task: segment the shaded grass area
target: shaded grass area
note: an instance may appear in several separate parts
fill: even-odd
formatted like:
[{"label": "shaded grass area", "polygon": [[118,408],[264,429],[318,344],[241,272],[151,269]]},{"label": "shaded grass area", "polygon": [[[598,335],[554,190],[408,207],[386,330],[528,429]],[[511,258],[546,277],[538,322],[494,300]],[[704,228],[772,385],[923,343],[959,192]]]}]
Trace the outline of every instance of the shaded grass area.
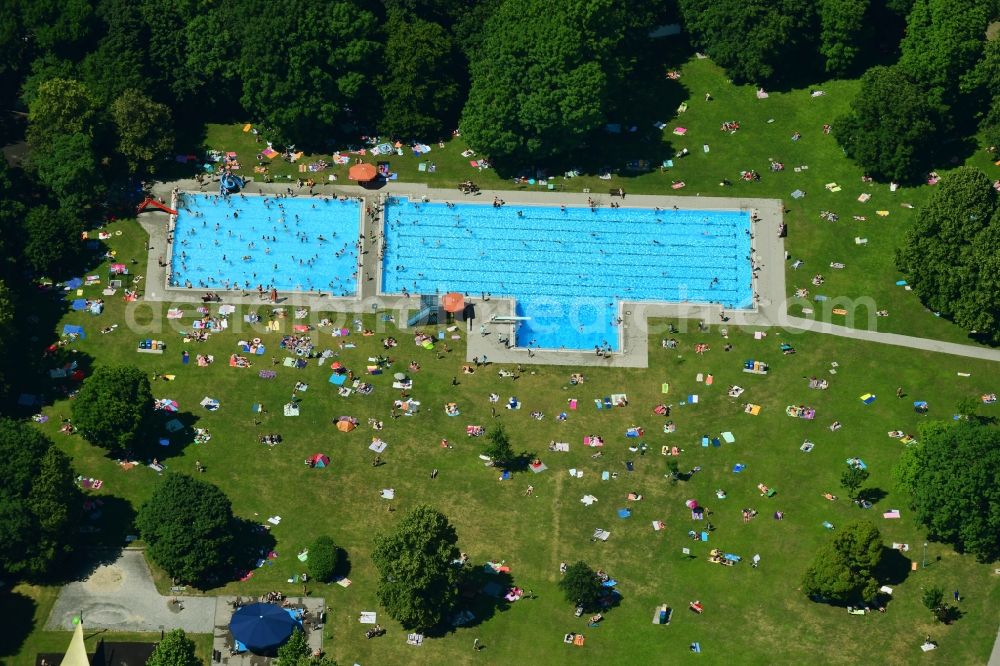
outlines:
[{"label": "shaded grass area", "polygon": [[[278,514],[282,524],[271,528],[278,556],[245,583],[231,583],[211,593],[258,595],[273,589],[299,595],[303,585],[286,581],[306,568],[294,555],[324,532],[348,552],[352,586],[308,585],[332,607],[325,633],[327,650],[342,663],[469,663],[474,658],[500,663],[530,660],[546,663],[653,663],[682,656],[698,640],[709,663],[729,662],[736,653],[747,664],[802,662],[821,653],[832,663],[913,661],[926,633],[940,642],[939,657],[950,663],[982,663],[992,646],[1000,592],[991,568],[933,542],[928,549],[929,566],[910,573],[910,562],[922,560],[923,530],[914,523],[889,474],[902,446],[885,433],[896,428],[915,434],[923,418],[949,418],[958,399],[996,390],[997,364],[811,334],[772,334],[756,341],[749,329],[728,328],[729,353],[719,329],[677,334],[679,348],[666,351],[652,338],[649,369],[583,368],[585,383],[569,385],[570,368],[528,367],[516,381],[498,378],[496,365],[463,376],[465,340],[448,341],[455,351],[440,359],[376,313],[359,317],[363,325],[380,331],[375,337],[349,336],[356,348],[338,348],[342,339],[314,331],[314,340],[375,387],[373,395],[341,398],[327,381],[329,364],[295,370],[270,362],[283,357],[279,334],[246,329],[212,336],[207,343],[185,345],[162,317],[169,304],[148,303],[127,315],[122,302],[112,299],[100,317],[69,312],[62,321],[83,324],[90,335],[71,347],[103,364],[130,363],[147,371],[177,374],[175,382],[153,382],[154,397],[177,399],[184,422],[212,431],[208,444],[143,442],[142,461],[155,456],[172,471],[195,474],[195,460],[207,467],[203,477],[225,490],[239,516],[259,522]],[[539,598],[496,606],[480,595],[466,602],[480,620],[413,649],[405,644],[405,631],[380,612],[387,636],[366,641],[357,613],[378,608],[371,556],[373,534],[392,528],[402,511],[426,502],[448,514],[473,565],[503,558],[511,568],[511,581]],[[912,549],[895,560],[887,578],[896,588],[887,613],[855,618],[840,608],[811,603],[797,588],[817,547],[831,537],[821,522],[842,526],[860,517],[875,520],[887,543],[907,542]],[[161,479],[145,465],[125,472],[100,449],[56,431],[70,404],[62,399],[44,410],[53,418],[42,427],[72,458],[79,473],[105,480],[98,496],[122,498],[137,508]],[[559,563],[580,558],[616,577],[623,599],[599,628],[588,628],[557,589]],[[489,393],[520,397],[523,410],[498,410],[515,450],[537,454],[550,469],[540,474],[521,472],[505,483],[478,458],[486,440],[465,437],[466,424],[491,425]],[[846,495],[837,485],[848,457],[864,458],[872,475],[866,486],[885,493],[871,512],[821,498],[823,492]],[[950,626],[934,625],[919,599],[927,584],[963,590],[962,619]],[[420,362],[412,395],[424,405],[416,416],[391,420],[392,374]],[[248,370],[226,367],[239,338],[261,337],[268,349]],[[708,507],[715,529],[708,543],[692,542],[686,533],[703,528],[683,505],[691,497]],[[142,247],[143,234],[134,222],[120,222],[111,246],[123,257]],[[686,482],[670,485],[662,445],[679,446],[681,471],[702,468]],[[113,543],[130,530],[107,519],[95,522],[97,543]],[[296,381],[308,383],[297,419],[281,415]],[[163,357],[134,352],[139,337],[158,337],[170,345]],[[661,402],[671,405],[678,431],[665,435],[652,407]],[[707,563],[708,550],[716,547],[744,558],[732,569]],[[628,393],[629,407],[597,411],[592,400],[618,392]],[[392,355],[394,365],[378,377],[364,375],[369,356]],[[669,628],[651,625],[652,610],[665,602],[677,611]],[[783,411],[788,404],[807,404],[818,411],[815,421],[788,418]],[[181,350],[216,356],[209,368],[181,365]],[[740,369],[749,357],[772,363],[768,377],[749,376]],[[646,455],[630,451],[625,429],[643,426]],[[362,425],[352,433],[337,432],[331,421],[342,414],[356,416]],[[48,637],[38,630],[16,649],[22,660]],[[737,442],[703,449],[701,436],[718,437],[724,430],[733,432]],[[390,445],[376,468],[368,445],[376,434]],[[598,460],[580,441],[593,433],[607,441]],[[149,327],[100,335],[99,328],[127,320]],[[331,457],[329,469],[309,469],[302,461],[319,451]],[[46,587],[33,626],[42,626],[55,591]],[[587,635],[583,649],[562,644],[562,635],[573,630]],[[281,433],[284,442],[272,449],[257,443],[260,433]],[[811,375],[830,380],[827,392],[807,389]],[[223,403],[213,414],[197,405],[207,394]],[[394,512],[378,495],[381,488],[395,488]],[[929,417],[914,414],[913,399],[931,403]],[[597,527],[613,532],[606,544],[589,540]],[[401,346],[385,352],[381,332],[397,337]],[[569,442],[570,453],[548,452],[549,441]],[[731,383],[747,389],[738,401],[726,397]],[[743,413],[744,401],[762,405],[760,417]],[[354,315],[331,314],[333,320],[353,329]],[[703,616],[685,610],[694,598],[706,605]],[[744,525],[740,509],[755,508],[760,516]],[[447,418],[443,406],[457,401],[462,415]],[[479,658],[469,648],[477,636],[487,648]],[[881,519],[888,508],[902,509],[902,520]],[[758,482],[778,490],[772,498],[760,497]],[[798,349],[793,356],[779,353],[782,340]],[[697,373],[714,375],[712,387],[696,381]],[[251,404],[264,403],[268,414],[254,417]],[[798,450],[807,437],[816,444],[812,454]],[[632,518],[620,520],[616,511],[631,504]],[[588,508],[578,501],[588,493],[600,500]],[[858,397],[870,391],[878,398],[866,407]],[[704,356],[693,353],[696,342],[712,346]],[[384,421],[382,432],[367,426],[369,417]],[[182,326],[189,328],[194,308],[188,304]],[[260,369],[276,370],[275,379],[259,379]],[[604,470],[619,473],[616,480],[600,481]],[[757,570],[748,565],[755,552],[763,558]],[[689,394],[699,394],[698,404],[680,404]],[[644,495],[639,503],[625,500],[629,491]],[[664,521],[666,530],[653,532],[652,520]],[[566,408],[570,397],[580,400],[576,412]],[[570,478],[569,468],[584,470],[583,478]],[[844,426],[835,433],[826,427],[836,419]],[[156,572],[162,592],[170,583]]]}]

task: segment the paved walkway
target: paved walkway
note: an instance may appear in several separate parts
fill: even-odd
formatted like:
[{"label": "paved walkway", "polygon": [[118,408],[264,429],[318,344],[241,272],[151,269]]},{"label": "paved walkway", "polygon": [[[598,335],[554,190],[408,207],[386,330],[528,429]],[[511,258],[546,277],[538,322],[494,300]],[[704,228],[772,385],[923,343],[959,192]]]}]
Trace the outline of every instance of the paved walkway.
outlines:
[{"label": "paved walkway", "polygon": [[998,629],[998,634],[990,657],[987,666],[1000,666],[1000,629]]},{"label": "paved walkway", "polygon": [[[776,236],[783,210],[779,200],[710,197],[629,195],[621,202],[622,207],[708,209],[743,209],[756,211],[761,220],[754,225],[754,258],[760,269],[753,285],[757,299],[752,309],[726,312],[727,322],[733,325],[785,328],[790,331],[808,331],[983,360],[1000,361],[1000,350],[836,325],[787,315],[784,241]],[[648,320],[666,318],[719,323],[721,307],[683,303],[622,302],[620,306],[620,351],[605,357],[589,351],[559,350],[532,350],[507,346],[502,339],[514,339],[513,324],[493,324],[492,318],[515,314],[512,299],[495,298],[488,300],[472,297],[476,320],[468,324],[467,360],[486,357],[490,362],[556,365],[602,365],[618,367],[648,367],[648,337],[659,332]],[[377,311],[394,313],[394,320],[402,327],[411,312],[419,308],[419,299],[381,293],[381,268],[378,264],[381,217],[370,217],[362,212],[358,230],[365,238],[359,260],[359,294],[354,297],[334,297],[324,294],[280,293],[280,304],[349,315]],[[491,201],[497,195],[513,205],[551,204],[586,205],[591,197],[601,206],[611,199],[605,194],[537,191],[484,191],[476,197],[413,183],[390,183],[376,191],[357,186],[325,183],[315,188],[321,196],[343,195],[364,197],[366,205],[380,202],[390,195],[441,201]],[[144,299],[178,304],[199,303],[202,291],[167,287],[165,270],[159,258],[168,258],[166,235],[169,219],[164,212],[143,213],[139,221],[151,237]],[[158,184],[153,193],[168,200],[174,187],[182,191],[215,191],[215,184],[203,188],[193,180]],[[227,303],[258,306],[263,304],[254,292],[231,291],[222,296]],[[244,190],[247,194],[284,192],[289,183],[269,184],[250,182]],[[479,335],[479,324],[486,324],[488,335]],[[877,318],[868,325],[877,326]]]},{"label": "paved walkway", "polygon": [[85,625],[89,628],[105,628],[117,631],[146,632],[168,631],[179,628],[192,633],[211,633],[216,610],[216,599],[212,597],[198,597],[178,596],[179,604],[171,603],[172,597],[163,597],[156,589],[142,550],[125,549],[115,563],[101,566],[85,581],[69,583],[62,588],[46,624],[46,629],[73,630],[73,618],[82,614]]}]

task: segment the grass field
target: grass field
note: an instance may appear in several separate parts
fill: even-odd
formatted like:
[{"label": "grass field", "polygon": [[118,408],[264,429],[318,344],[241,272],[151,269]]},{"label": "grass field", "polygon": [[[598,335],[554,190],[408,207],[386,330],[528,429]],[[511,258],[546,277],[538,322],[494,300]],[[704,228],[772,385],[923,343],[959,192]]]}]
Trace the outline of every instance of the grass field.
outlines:
[{"label": "grass field", "polygon": [[[189,346],[163,320],[168,304],[148,303],[126,314],[122,301],[111,299],[103,316],[67,313],[61,323],[82,323],[89,337],[71,345],[84,362],[134,364],[146,371],[177,374],[176,382],[153,382],[154,397],[177,399],[183,420],[212,432],[210,443],[148,447],[142,455],[163,460],[171,472],[194,473],[196,459],[208,468],[203,477],[224,489],[239,516],[259,521],[276,514],[284,519],[271,530],[279,557],[244,583],[233,583],[210,593],[302,592],[285,579],[304,568],[294,556],[318,534],[327,533],[349,553],[351,587],[311,586],[333,608],[326,630],[326,649],[341,663],[517,663],[654,663],[681,657],[698,640],[709,663],[799,663],[822,656],[828,663],[908,663],[919,657],[957,664],[985,662],[995,636],[1000,589],[991,568],[933,542],[927,549],[928,566],[911,572],[909,563],[923,560],[923,537],[889,476],[902,445],[885,434],[897,428],[913,434],[924,418],[950,418],[957,399],[997,390],[997,364],[811,334],[777,334],[756,341],[750,330],[728,329],[732,350],[724,353],[721,329],[678,334],[679,348],[667,351],[653,338],[648,370],[580,368],[586,383],[570,386],[571,368],[529,367],[515,381],[497,378],[497,365],[463,376],[464,339],[444,359],[412,344],[411,331],[397,331],[376,313],[363,315],[364,326],[384,327],[400,341],[391,370],[372,378],[374,394],[340,398],[326,380],[330,370],[313,364],[301,371],[271,364],[271,357],[283,358],[277,333],[223,333]],[[448,514],[473,565],[497,558],[511,565],[513,582],[538,597],[500,606],[480,596],[473,603],[478,625],[452,631],[415,649],[404,644],[405,632],[381,613],[387,637],[366,641],[356,614],[378,609],[370,555],[374,533],[391,529],[399,515],[418,503],[428,503]],[[872,519],[887,542],[908,542],[909,554],[889,558],[885,578],[896,590],[885,614],[853,617],[840,608],[811,603],[798,589],[801,576],[819,545],[831,537],[822,521],[841,527],[858,518]],[[101,450],[57,430],[70,405],[64,399],[45,409],[53,418],[42,427],[72,458],[79,474],[104,479],[105,516],[100,541],[122,543],[133,511],[161,479],[146,466],[125,472]],[[522,399],[521,411],[498,410],[516,448],[538,455],[550,468],[541,474],[521,473],[504,483],[477,458],[485,441],[465,437],[466,424],[491,425],[490,392]],[[605,570],[618,580],[623,599],[599,628],[588,628],[557,590],[559,562],[578,559]],[[885,492],[872,511],[863,511],[844,499],[829,503],[821,493],[845,494],[838,482],[848,457],[864,458],[872,475],[867,485]],[[921,587],[934,584],[963,591],[962,618],[951,626],[935,625],[920,601]],[[413,395],[424,407],[415,417],[390,420],[392,374],[418,361]],[[367,358],[384,352],[379,337],[349,336],[358,347],[340,349],[328,332],[313,333],[318,347],[338,350],[338,359],[363,376]],[[226,367],[239,337],[260,336],[269,349],[249,370]],[[67,642],[69,635],[37,630],[15,649],[14,664],[31,664],[33,652]],[[146,237],[134,221],[121,221],[109,245],[122,257],[137,256]],[[693,497],[706,506],[715,529],[708,543],[693,542],[686,534],[704,524],[692,521],[683,502]],[[681,470],[701,468],[688,482],[668,483],[662,445],[679,446]],[[56,593],[54,588],[33,588],[35,627],[41,627]],[[280,414],[297,380],[308,383],[298,419]],[[139,337],[159,337],[170,345],[163,357],[133,352]],[[652,407],[661,401],[672,405],[677,432],[665,435]],[[628,407],[597,411],[592,400],[618,392],[628,393]],[[625,430],[633,425],[645,428],[646,455],[629,451]],[[181,350],[215,355],[216,363],[206,369],[180,363]],[[714,547],[744,557],[732,569],[705,562]],[[788,418],[783,409],[788,404],[808,404],[818,411],[815,421]],[[676,609],[670,627],[651,625],[652,610],[663,602]],[[351,433],[338,432],[330,421],[343,413],[358,417],[363,425]],[[603,458],[593,459],[580,440],[589,433],[604,436]],[[742,362],[752,357],[772,364],[765,378],[742,373]],[[390,445],[377,469],[367,446],[376,433]],[[139,334],[125,325],[105,336],[98,329],[126,320],[163,329]],[[701,437],[732,431],[736,443],[702,448]],[[644,495],[627,521],[616,516],[631,491]],[[326,470],[308,469],[302,460],[319,451],[332,457]],[[271,449],[256,442],[264,432],[282,433],[285,442]],[[927,633],[941,644],[938,652],[923,656],[918,647]],[[222,408],[211,414],[197,405],[206,394],[221,400]],[[584,632],[584,648],[563,645],[564,632]],[[930,416],[919,417],[910,406],[916,398],[930,401]],[[589,537],[598,526],[613,532],[607,543],[592,543]],[[826,392],[806,388],[811,375],[831,381]],[[390,513],[378,490],[392,487],[397,493]],[[250,407],[262,401],[269,411],[258,426]],[[570,397],[579,399],[579,409],[557,422]],[[570,442],[570,453],[548,452],[552,440]],[[685,609],[696,598],[708,609],[700,617]],[[744,401],[763,406],[757,418],[743,413]],[[447,418],[443,405],[457,401],[462,415]],[[772,499],[759,496],[758,482],[778,489]],[[726,396],[731,383],[747,389],[737,401]],[[761,513],[747,525],[740,516],[745,506]],[[900,521],[881,518],[889,507],[903,510]],[[365,424],[370,417],[386,422],[378,434]],[[712,387],[696,382],[698,372],[714,375]],[[276,379],[258,379],[259,369],[276,369]],[[469,648],[476,637],[487,647],[478,656]],[[782,340],[795,346],[796,355],[780,354]],[[798,450],[807,437],[816,444],[811,454]],[[588,508],[578,501],[588,493],[600,500]],[[329,315],[351,328],[354,315]],[[704,356],[693,353],[700,341],[713,347]],[[878,399],[867,407],[858,398],[869,391]],[[619,472],[617,480],[600,481],[603,470]],[[190,326],[194,309],[189,305],[180,326]],[[689,394],[699,394],[698,404],[680,405]],[[665,530],[653,532],[652,520],[665,521]],[[749,567],[755,552],[762,557],[759,569]],[[569,468],[583,469],[583,478],[570,478]],[[100,295],[97,286],[84,288],[88,298]],[[844,424],[836,433],[827,428],[835,419]],[[730,471],[737,462],[747,466],[740,475]]]},{"label": "grass field", "polygon": [[[832,136],[822,130],[847,111],[858,81],[827,81],[807,88],[771,93],[769,99],[757,100],[754,86],[734,86],[711,61],[693,59],[680,66],[681,79],[664,83],[662,108],[648,110],[650,121],[635,133],[608,134],[592,147],[593,163],[579,165],[590,175],[568,179],[558,176],[551,181],[557,188],[580,193],[585,187],[599,193],[618,186],[632,193],[762,197],[783,199],[790,232],[785,244],[793,258],[806,262],[798,272],[789,271],[788,296],[801,286],[833,298],[870,299],[874,309],[887,309],[890,317],[877,319],[878,330],[957,342],[974,343],[966,331],[924,309],[914,294],[894,284],[903,277],[894,267],[893,252],[933,187],[907,187],[891,193],[888,184],[863,184],[862,171],[846,158]],[[469,147],[460,136],[446,142],[442,149],[434,142],[430,153],[416,158],[407,148],[402,156],[363,157],[369,161],[388,160],[400,183],[415,182],[450,189],[470,178],[485,189],[543,189],[500,178],[493,170],[478,171],[460,154]],[[263,146],[238,125],[210,125],[206,128],[205,147],[238,152],[246,171],[252,171],[255,156]],[[628,171],[626,161],[645,159],[654,167],[686,147],[691,153],[668,170]],[[955,166],[963,162],[979,167],[992,177],[998,171],[982,150],[969,157],[955,156]],[[298,172],[298,165],[277,161],[269,167],[276,179],[308,177]],[[816,315],[841,325],[869,327],[866,316],[851,322],[818,308]],[[347,182],[347,164],[316,174],[317,181],[335,173],[341,183]],[[742,182],[739,172],[752,169],[762,174],[759,182]],[[722,122],[740,122],[740,129],[733,134],[719,130]],[[768,163],[771,158],[786,165],[784,172],[770,173]],[[821,289],[814,288],[809,281],[818,272],[827,280]],[[435,173],[418,171],[418,165],[425,161],[437,164]],[[822,210],[837,213],[840,221],[830,222],[820,218]],[[614,174],[610,181],[600,180],[595,175],[605,167]],[[662,132],[651,127],[654,119],[668,124]],[[669,189],[672,181],[685,181],[684,190]],[[801,200],[789,196],[797,188],[807,193]],[[685,114],[675,113],[682,100],[689,104]],[[844,262],[844,270],[829,269],[831,262]],[[867,203],[857,201],[862,192],[873,195]],[[866,246],[855,245],[855,236],[869,239]],[[678,126],[688,129],[684,137],[672,133]],[[789,312],[800,316],[802,305],[794,304]],[[831,182],[842,188],[834,193],[824,187]],[[311,161],[327,155],[303,157],[301,164]],[[723,178],[732,181],[732,187],[719,187]],[[811,97],[812,90],[823,90],[824,96]],[[790,140],[795,131],[802,135],[799,141]],[[889,211],[886,217],[877,216],[877,210]],[[711,93],[713,101],[705,101],[705,92]]]}]

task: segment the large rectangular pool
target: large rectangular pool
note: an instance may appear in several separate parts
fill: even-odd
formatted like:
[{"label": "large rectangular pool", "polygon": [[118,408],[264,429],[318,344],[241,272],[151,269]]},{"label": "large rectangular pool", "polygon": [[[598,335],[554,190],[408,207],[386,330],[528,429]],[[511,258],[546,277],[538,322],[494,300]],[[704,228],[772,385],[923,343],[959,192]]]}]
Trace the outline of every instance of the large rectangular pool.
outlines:
[{"label": "large rectangular pool", "polygon": [[603,345],[618,350],[618,301],[717,303],[729,308],[748,308],[752,301],[750,215],[746,210],[706,211],[624,208],[586,208],[551,206],[429,203],[389,197],[385,209],[385,243],[382,292],[420,294],[455,291],[477,296],[484,293],[516,299],[516,315],[528,318],[517,327],[517,345],[551,349],[590,349]]},{"label": "large rectangular pool", "polygon": [[169,282],[171,286],[213,290],[271,288],[283,291],[321,291],[337,296],[354,296],[357,292],[357,243],[360,227],[361,203],[356,199],[238,195],[223,197],[217,195],[185,193],[179,196]]}]

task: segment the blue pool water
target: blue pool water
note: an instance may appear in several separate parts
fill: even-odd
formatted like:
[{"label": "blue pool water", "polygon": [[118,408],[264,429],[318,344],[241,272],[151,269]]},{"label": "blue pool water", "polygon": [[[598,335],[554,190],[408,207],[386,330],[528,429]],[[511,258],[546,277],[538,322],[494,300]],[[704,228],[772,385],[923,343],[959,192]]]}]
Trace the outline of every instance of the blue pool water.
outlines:
[{"label": "blue pool water", "polygon": [[310,197],[278,198],[253,195],[222,197],[215,195],[185,193],[180,195],[171,262],[171,285],[214,290],[264,287],[287,291],[319,290],[337,296],[352,296],[357,294],[357,241],[360,228],[360,202],[356,200],[323,199]]},{"label": "blue pool water", "polygon": [[516,298],[518,315],[531,318],[519,325],[516,344],[540,348],[592,349],[603,344],[618,349],[618,300],[718,303],[730,308],[748,307],[752,301],[749,212],[590,208],[465,204],[426,203],[391,197],[384,212],[386,221],[382,292],[399,294],[405,289],[414,294],[456,291],[478,296],[483,292]]}]

